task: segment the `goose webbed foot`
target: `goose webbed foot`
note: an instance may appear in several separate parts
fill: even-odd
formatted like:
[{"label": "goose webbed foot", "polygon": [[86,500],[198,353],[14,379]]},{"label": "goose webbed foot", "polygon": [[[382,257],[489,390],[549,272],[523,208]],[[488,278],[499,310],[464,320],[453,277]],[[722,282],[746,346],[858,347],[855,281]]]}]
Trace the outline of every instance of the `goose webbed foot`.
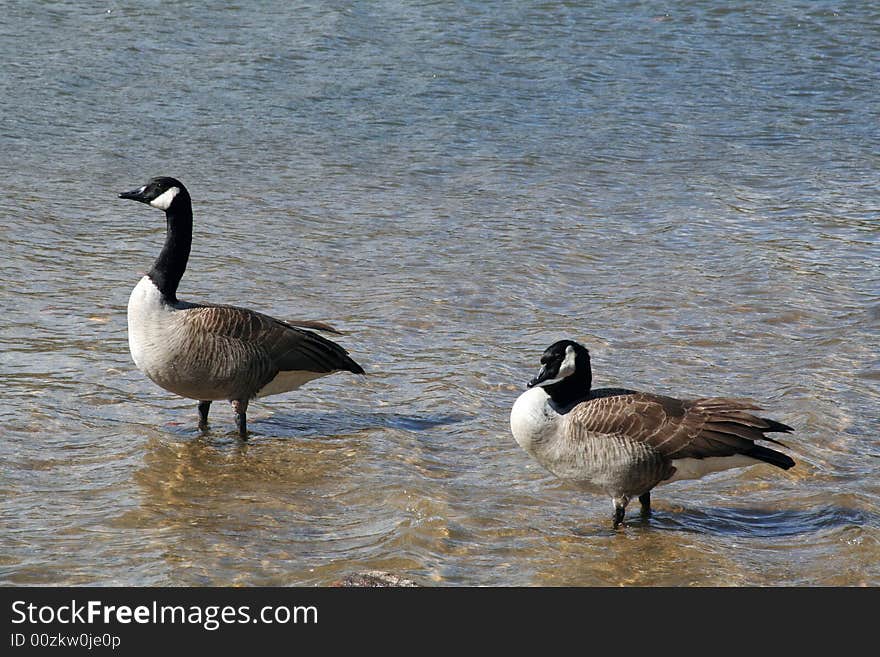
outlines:
[{"label": "goose webbed foot", "polygon": [[232,400],[232,405],[235,412],[237,425],[240,439],[246,441],[248,437],[246,413],[248,405],[248,400]]},{"label": "goose webbed foot", "polygon": [[638,499],[641,505],[641,515],[644,517],[649,517],[651,514],[651,496],[650,491],[648,491],[639,496]]},{"label": "goose webbed foot", "polygon": [[613,528],[616,529],[623,523],[626,507],[629,501],[629,498],[625,496],[622,496],[613,498],[614,509],[613,524]]},{"label": "goose webbed foot", "polygon": [[198,426],[200,430],[205,431],[208,429],[208,417],[211,401],[200,401],[198,405],[199,418],[199,422]]}]

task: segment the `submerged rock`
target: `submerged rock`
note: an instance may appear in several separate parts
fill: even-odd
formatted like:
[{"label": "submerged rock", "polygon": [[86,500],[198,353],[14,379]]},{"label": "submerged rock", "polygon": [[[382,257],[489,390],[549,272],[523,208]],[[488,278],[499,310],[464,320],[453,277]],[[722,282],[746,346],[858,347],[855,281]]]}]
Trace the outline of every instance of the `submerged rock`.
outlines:
[{"label": "submerged rock", "polygon": [[339,587],[417,587],[420,585],[412,580],[401,577],[392,573],[375,570],[363,571],[349,575],[333,583],[332,586]]}]

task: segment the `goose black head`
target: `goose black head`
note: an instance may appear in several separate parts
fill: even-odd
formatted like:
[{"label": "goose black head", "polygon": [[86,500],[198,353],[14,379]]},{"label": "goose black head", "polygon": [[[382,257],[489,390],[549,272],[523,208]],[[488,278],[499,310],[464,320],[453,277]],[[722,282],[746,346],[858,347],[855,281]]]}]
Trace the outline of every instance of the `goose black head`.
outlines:
[{"label": "goose black head", "polygon": [[185,186],[173,177],[155,177],[139,188],[119,194],[119,198],[133,200],[148,204],[161,210],[167,211],[175,204],[180,202],[189,196]]},{"label": "goose black head", "polygon": [[538,374],[527,384],[529,388],[537,386],[548,387],[564,383],[568,386],[572,386],[589,391],[591,383],[591,370],[589,352],[585,347],[576,342],[569,340],[560,340],[548,347],[544,352],[540,360],[542,366]]}]

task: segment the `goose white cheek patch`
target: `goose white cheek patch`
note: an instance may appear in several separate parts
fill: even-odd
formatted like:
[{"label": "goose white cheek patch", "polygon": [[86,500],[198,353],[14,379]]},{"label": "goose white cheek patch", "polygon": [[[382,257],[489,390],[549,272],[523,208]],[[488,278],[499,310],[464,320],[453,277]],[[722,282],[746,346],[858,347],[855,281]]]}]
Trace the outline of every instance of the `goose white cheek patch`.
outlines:
[{"label": "goose white cheek patch", "polygon": [[552,379],[544,381],[539,384],[541,386],[546,386],[554,384],[575,373],[576,367],[576,354],[574,350],[570,345],[566,349],[566,353],[565,358],[558,371],[556,376]]},{"label": "goose white cheek patch", "polygon": [[161,210],[167,210],[170,206],[176,196],[181,190],[175,186],[169,189],[165,192],[151,201],[150,200],[150,205]]}]

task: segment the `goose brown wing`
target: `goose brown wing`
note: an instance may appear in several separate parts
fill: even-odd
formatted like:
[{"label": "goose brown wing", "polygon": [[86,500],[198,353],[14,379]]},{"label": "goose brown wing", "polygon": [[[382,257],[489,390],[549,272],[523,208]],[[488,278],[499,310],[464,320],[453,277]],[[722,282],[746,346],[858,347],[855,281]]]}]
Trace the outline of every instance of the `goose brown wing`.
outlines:
[{"label": "goose brown wing", "polygon": [[[571,426],[579,432],[613,436],[647,444],[666,458],[701,458],[739,454],[748,454],[765,461],[768,457],[761,450],[789,459],[785,455],[754,445],[755,440],[778,442],[766,437],[763,432],[777,431],[790,432],[792,428],[774,421],[758,417],[748,412],[759,408],[747,402],[724,398],[708,398],[693,400],[683,400],[645,393],[634,393],[591,399],[576,406],[571,412]],[[779,465],[786,468],[784,459]]]},{"label": "goose brown wing", "polygon": [[683,402],[688,417],[695,424],[699,422],[700,429],[694,441],[674,457],[689,456],[698,458],[720,454],[725,451],[730,454],[744,454],[784,469],[792,468],[796,464],[790,457],[778,451],[756,444],[755,441],[763,440],[785,447],[783,443],[765,435],[771,432],[792,433],[794,428],[777,421],[755,415],[749,411],[758,411],[762,409],[748,401],[717,397],[715,398],[704,398]]},{"label": "goose brown wing", "polygon": [[313,329],[338,335],[342,335],[342,332],[338,330],[334,327],[326,323],[314,320],[284,320],[284,323],[298,328]]},{"label": "goose brown wing", "polygon": [[347,351],[337,344],[315,333],[248,309],[225,305],[194,305],[185,311],[190,326],[217,339],[237,343],[241,350],[250,352],[261,357],[274,371],[309,371],[322,373],[340,370],[363,373],[363,369],[349,357]]}]

